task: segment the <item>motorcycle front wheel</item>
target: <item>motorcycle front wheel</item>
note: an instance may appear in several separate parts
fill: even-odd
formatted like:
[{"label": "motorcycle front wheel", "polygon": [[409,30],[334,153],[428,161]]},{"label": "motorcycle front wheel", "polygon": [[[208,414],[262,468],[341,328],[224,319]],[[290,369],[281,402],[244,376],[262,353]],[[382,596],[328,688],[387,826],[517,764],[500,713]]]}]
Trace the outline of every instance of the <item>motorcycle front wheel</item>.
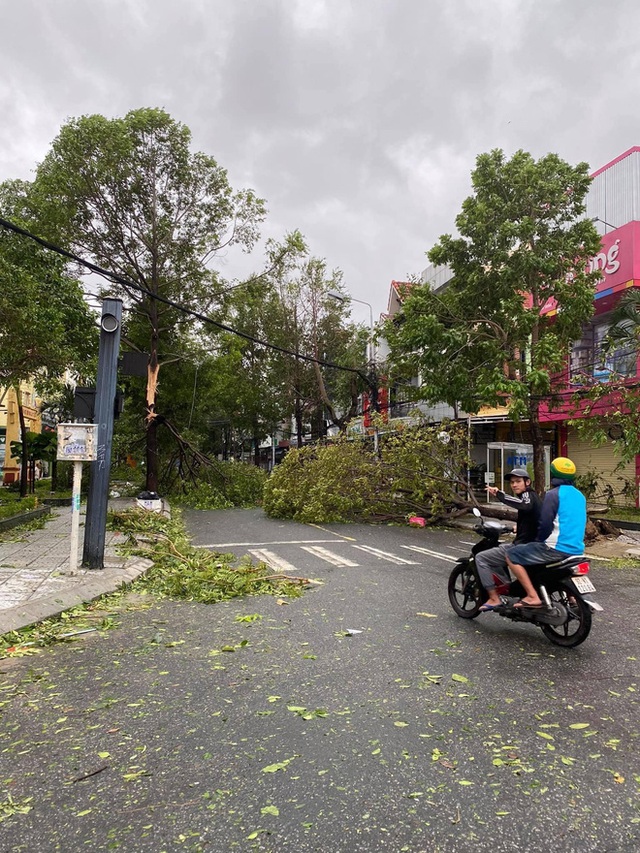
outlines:
[{"label": "motorcycle front wheel", "polygon": [[448,594],[451,605],[456,614],[462,618],[474,618],[480,613],[479,609],[483,601],[481,588],[473,571],[468,564],[460,564],[454,568],[450,575],[448,585]]},{"label": "motorcycle front wheel", "polygon": [[584,642],[590,633],[592,621],[591,611],[587,603],[568,586],[563,585],[560,589],[550,593],[551,602],[561,604],[567,609],[568,617],[564,624],[558,626],[546,625],[540,626],[543,633],[553,644],[567,648],[573,648]]}]

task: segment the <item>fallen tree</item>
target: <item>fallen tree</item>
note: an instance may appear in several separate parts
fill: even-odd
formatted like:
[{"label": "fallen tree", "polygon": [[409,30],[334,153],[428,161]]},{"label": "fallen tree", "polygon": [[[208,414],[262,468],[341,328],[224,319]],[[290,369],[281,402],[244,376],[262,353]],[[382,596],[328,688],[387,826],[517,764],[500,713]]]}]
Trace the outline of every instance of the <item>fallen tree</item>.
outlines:
[{"label": "fallen tree", "polygon": [[414,515],[423,518],[427,524],[441,523],[467,513],[475,502],[468,499],[467,474],[469,461],[466,431],[456,422],[435,426],[424,423],[398,430],[381,432],[377,452],[370,438],[356,437],[348,433],[327,444],[310,446],[289,452],[282,463],[275,468],[265,486],[264,508],[268,516],[315,523],[354,521],[383,522],[403,522]]}]

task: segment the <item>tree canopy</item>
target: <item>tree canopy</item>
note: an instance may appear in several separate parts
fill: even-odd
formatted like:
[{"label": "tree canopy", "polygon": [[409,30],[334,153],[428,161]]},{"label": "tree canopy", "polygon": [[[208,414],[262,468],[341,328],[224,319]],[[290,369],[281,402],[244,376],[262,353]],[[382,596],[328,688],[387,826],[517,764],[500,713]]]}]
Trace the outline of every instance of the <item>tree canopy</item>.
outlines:
[{"label": "tree canopy", "polygon": [[51,235],[99,265],[114,271],[132,283],[130,288],[120,282],[110,286],[110,295],[122,295],[134,318],[125,329],[133,346],[151,353],[147,389],[147,488],[157,489],[157,417],[158,373],[164,353],[171,353],[170,337],[192,321],[157,296],[207,312],[218,299],[220,284],[210,262],[218,252],[235,245],[248,252],[254,244],[265,213],[265,204],[251,189],[233,191],[225,170],[209,155],[191,150],[191,132],[161,109],[133,109],[123,118],[108,119],[98,114],[71,120],[63,127],[37,172],[35,183]]},{"label": "tree canopy", "polygon": [[508,158],[500,149],[479,155],[472,176],[473,194],[465,200],[455,222],[460,236],[443,235],[428,255],[433,264],[450,266],[453,280],[446,288],[434,292],[428,284],[411,287],[400,314],[388,326],[392,362],[398,371],[420,373],[422,380],[421,396],[431,402],[444,401],[475,413],[484,405],[506,404],[513,419],[528,418],[534,447],[534,475],[539,489],[543,483],[544,455],[539,406],[550,398],[553,378],[563,371],[571,342],[580,336],[582,325],[592,315],[594,288],[599,274],[588,272],[588,260],[598,251],[600,240],[593,223],[585,217],[585,199],[590,183],[587,163],[572,166],[553,153],[536,160],[523,150]]}]

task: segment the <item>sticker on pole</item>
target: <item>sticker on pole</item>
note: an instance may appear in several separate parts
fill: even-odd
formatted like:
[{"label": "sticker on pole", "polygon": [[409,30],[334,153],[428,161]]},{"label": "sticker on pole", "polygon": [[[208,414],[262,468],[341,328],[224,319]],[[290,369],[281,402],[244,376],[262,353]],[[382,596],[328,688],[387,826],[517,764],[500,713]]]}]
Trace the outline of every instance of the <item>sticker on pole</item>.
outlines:
[{"label": "sticker on pole", "polygon": [[57,433],[58,446],[57,455],[57,460],[88,462],[97,460],[97,424],[74,423],[58,424]]}]

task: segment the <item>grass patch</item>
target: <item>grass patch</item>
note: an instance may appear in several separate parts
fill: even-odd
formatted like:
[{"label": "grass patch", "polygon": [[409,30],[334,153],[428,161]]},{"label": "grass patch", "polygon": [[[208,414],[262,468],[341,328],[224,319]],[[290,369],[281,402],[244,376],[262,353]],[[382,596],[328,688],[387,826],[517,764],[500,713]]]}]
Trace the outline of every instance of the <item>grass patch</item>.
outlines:
[{"label": "grass patch", "polygon": [[150,558],[155,565],[132,585],[133,590],[145,590],[162,597],[209,604],[241,596],[266,594],[290,597],[300,596],[302,589],[308,582],[305,578],[293,578],[275,573],[263,563],[253,564],[249,558],[243,558],[238,565],[234,565],[234,556],[191,546],[188,540],[179,509],[170,517],[140,509],[109,513],[109,526],[128,535],[128,542],[124,547],[129,553]]},{"label": "grass patch", "polygon": [[608,511],[601,513],[593,513],[594,518],[602,518],[613,523],[617,520],[621,521],[634,522],[640,524],[640,512],[637,508],[619,507],[611,507]]},{"label": "grass patch", "polygon": [[9,518],[43,506],[45,499],[66,499],[71,497],[72,493],[70,489],[59,490],[55,492],[50,491],[51,480],[47,479],[37,481],[34,493],[21,498],[18,485],[0,488],[0,519]]}]

